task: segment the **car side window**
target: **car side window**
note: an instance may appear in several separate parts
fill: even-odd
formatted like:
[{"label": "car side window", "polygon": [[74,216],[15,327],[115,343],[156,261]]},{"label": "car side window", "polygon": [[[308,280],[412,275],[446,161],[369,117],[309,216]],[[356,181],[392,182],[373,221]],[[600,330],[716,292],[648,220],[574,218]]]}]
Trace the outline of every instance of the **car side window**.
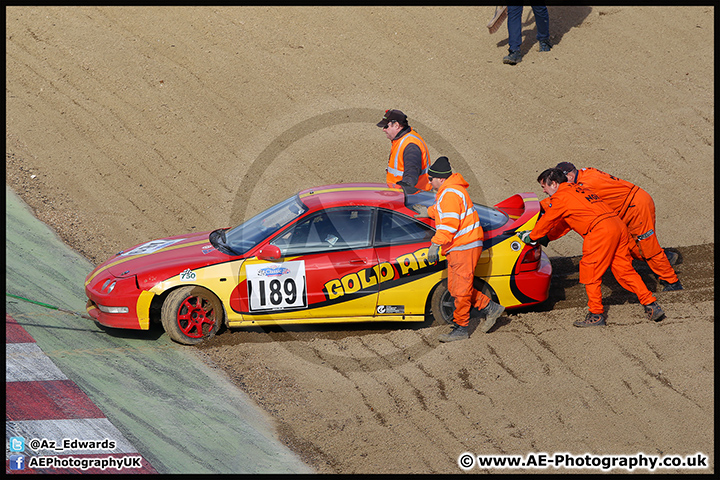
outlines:
[{"label": "car side window", "polygon": [[402,214],[387,210],[379,210],[375,239],[375,246],[406,244],[412,243],[427,242],[434,236],[435,230],[421,222]]},{"label": "car side window", "polygon": [[362,208],[340,208],[321,211],[303,218],[275,239],[271,243],[279,247],[283,256],[346,249],[368,248],[371,243],[372,209]]}]

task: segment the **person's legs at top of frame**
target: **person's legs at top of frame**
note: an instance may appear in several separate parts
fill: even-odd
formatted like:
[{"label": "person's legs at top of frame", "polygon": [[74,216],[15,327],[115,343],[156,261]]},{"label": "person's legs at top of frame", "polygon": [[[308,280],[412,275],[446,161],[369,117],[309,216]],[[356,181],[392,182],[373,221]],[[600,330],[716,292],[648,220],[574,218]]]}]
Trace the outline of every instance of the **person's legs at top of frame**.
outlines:
[{"label": "person's legs at top of frame", "polygon": [[546,6],[532,6],[536,25],[537,33],[536,37],[539,43],[539,50],[542,52],[549,51],[552,47],[549,38],[550,37],[549,30],[549,14]]},{"label": "person's legs at top of frame", "polygon": [[522,54],[520,52],[520,48],[522,41],[522,19],[523,5],[518,6],[508,6],[507,20],[508,36],[508,47],[509,53],[503,60],[504,63],[514,65],[520,62],[522,58]]},{"label": "person's legs at top of frame", "polygon": [[[508,55],[503,58],[503,63],[513,65],[519,63],[522,59],[522,53],[519,51],[522,43],[522,20],[523,6],[508,6],[507,22],[508,28]],[[534,14],[537,32],[537,39],[539,43],[539,50],[542,52],[550,51],[552,47],[549,38],[549,14],[546,6],[532,6]]]}]

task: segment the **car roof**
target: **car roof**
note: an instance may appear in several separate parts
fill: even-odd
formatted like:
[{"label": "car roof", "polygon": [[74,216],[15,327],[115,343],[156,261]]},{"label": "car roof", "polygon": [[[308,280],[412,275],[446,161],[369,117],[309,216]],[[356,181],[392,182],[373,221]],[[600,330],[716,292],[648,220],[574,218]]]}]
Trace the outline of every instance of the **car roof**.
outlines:
[{"label": "car roof", "polygon": [[375,183],[350,183],[346,184],[337,184],[314,187],[298,192],[299,199],[311,210],[323,208],[331,208],[337,206],[357,205],[381,207],[397,210],[404,205],[405,196],[402,189],[389,187],[385,184]]}]

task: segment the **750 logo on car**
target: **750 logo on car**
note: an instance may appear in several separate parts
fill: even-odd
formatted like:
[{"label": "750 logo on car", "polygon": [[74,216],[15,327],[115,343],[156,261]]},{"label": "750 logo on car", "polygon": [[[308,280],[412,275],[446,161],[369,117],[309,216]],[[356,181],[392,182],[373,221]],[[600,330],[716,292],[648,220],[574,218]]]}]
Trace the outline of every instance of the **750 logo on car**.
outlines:
[{"label": "750 logo on car", "polygon": [[195,272],[194,272],[188,268],[189,269],[187,269],[180,273],[180,280],[183,281],[195,281],[197,276]]}]

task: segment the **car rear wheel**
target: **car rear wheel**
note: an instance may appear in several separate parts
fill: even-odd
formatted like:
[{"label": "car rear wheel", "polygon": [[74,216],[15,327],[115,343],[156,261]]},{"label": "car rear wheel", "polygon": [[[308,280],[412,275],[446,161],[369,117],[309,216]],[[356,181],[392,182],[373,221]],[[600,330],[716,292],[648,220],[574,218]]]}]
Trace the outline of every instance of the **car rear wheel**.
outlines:
[{"label": "car rear wheel", "polygon": [[219,330],[224,318],[222,305],[215,295],[206,289],[195,286],[180,287],[170,293],[163,304],[161,314],[162,323],[166,332],[173,341],[187,345],[194,345],[213,337]]},{"label": "car rear wheel", "polygon": [[[437,287],[434,292],[431,301],[431,308],[433,316],[435,320],[449,324],[453,324],[453,314],[455,309],[454,298],[450,293],[447,287],[447,279],[444,279]],[[497,296],[491,287],[485,282],[476,276],[474,279],[474,287],[479,290],[493,301],[497,302]]]}]

